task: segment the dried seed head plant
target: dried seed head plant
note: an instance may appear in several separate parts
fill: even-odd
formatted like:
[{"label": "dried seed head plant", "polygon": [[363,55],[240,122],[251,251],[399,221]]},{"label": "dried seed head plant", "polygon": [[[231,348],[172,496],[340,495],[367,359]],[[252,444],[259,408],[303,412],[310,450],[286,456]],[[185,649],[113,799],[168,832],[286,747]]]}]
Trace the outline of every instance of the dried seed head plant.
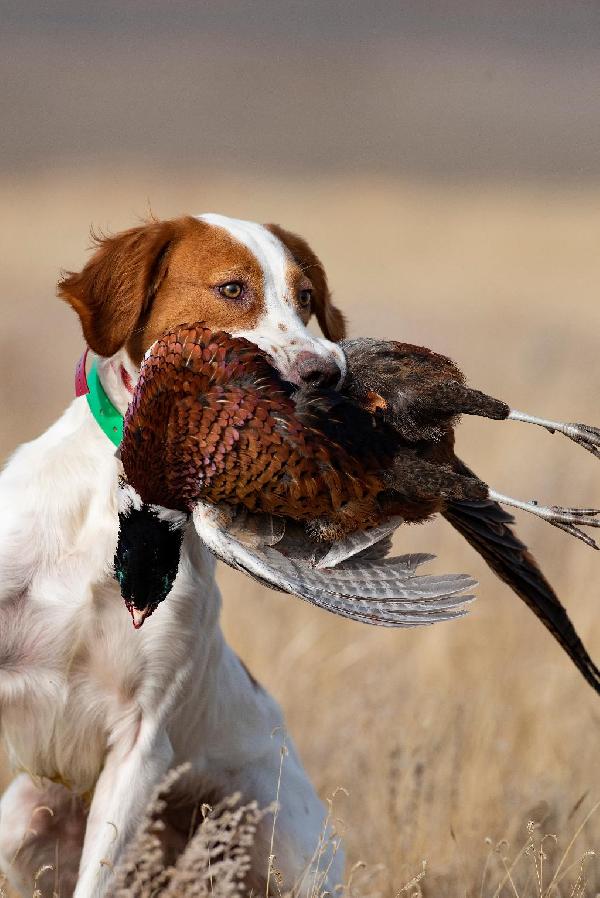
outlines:
[{"label": "dried seed head plant", "polygon": [[173,788],[186,773],[187,764],[172,771],[165,779],[149,804],[136,836],[129,848],[123,862],[115,872],[115,880],[110,894],[112,898],[153,898],[158,895],[168,898],[216,896],[220,898],[239,898],[246,893],[246,881],[251,871],[250,851],[252,847],[257,825],[273,808],[259,809],[254,801],[242,805],[240,794],[235,794],[225,798],[213,807],[204,804],[200,809],[200,822],[174,865],[168,865],[165,860],[165,847],[160,835],[165,828],[161,817]]},{"label": "dried seed head plant", "polygon": [[[258,808],[256,802],[242,803],[240,793],[226,797],[213,806],[200,805],[197,827],[190,832],[188,842],[173,865],[168,864],[163,837],[165,826],[162,818],[170,795],[185,775],[188,765],[177,768],[166,777],[151,801],[122,863],[116,871],[109,898],[184,898],[213,898],[241,898],[247,894],[284,896],[273,848],[283,767],[287,751],[283,741],[276,799],[268,808]],[[285,898],[324,898],[325,884],[333,856],[340,844],[339,834],[328,835],[329,826],[333,823],[334,795],[328,802],[328,812],[319,840],[303,874]],[[273,826],[270,852],[261,869],[257,869],[251,855],[258,824],[267,816],[272,816]]]},{"label": "dried seed head plant", "polygon": [[[259,809],[254,801],[243,805],[238,794],[227,797],[213,807],[204,804],[200,809],[200,822],[175,864],[167,865],[161,836],[164,826],[161,819],[169,794],[185,772],[185,766],[169,773],[149,805],[125,860],[117,871],[110,898],[236,898],[268,896],[279,898],[326,898],[325,882],[331,858],[331,839],[335,851],[340,844],[341,826],[328,839],[326,832],[328,825],[335,822],[334,803],[338,793],[349,794],[341,788],[329,799],[327,821],[313,855],[291,892],[281,890],[276,858],[272,852],[265,858],[262,872],[253,868],[251,855],[257,824],[268,815],[272,815],[274,832],[277,824],[277,799],[269,808]],[[548,804],[542,802],[531,811],[540,819],[527,821],[525,842],[514,847],[505,838],[495,843],[489,836],[481,840],[479,884],[429,873],[426,858],[407,881],[394,887],[390,880],[390,870],[383,864],[370,867],[360,860],[349,869],[346,883],[338,887],[334,898],[458,898],[463,895],[476,898],[594,898],[597,894],[593,849],[581,848],[581,836],[600,808],[600,801],[586,808],[586,796],[582,796],[572,810],[570,817],[571,835],[560,836],[546,830],[555,823],[555,816]],[[277,788],[277,798],[282,787],[281,770]],[[282,743],[282,769],[286,746]],[[391,864],[397,866],[401,859],[393,858]],[[42,898],[41,893],[34,891],[33,898]]]}]

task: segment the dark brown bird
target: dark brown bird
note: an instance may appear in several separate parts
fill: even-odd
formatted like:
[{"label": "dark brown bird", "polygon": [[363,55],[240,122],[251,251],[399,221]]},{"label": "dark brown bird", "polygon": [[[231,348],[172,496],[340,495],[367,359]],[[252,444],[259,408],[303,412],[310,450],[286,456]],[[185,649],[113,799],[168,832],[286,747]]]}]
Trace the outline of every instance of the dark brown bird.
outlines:
[{"label": "dark brown bird", "polygon": [[[454,428],[460,415],[465,414],[500,420],[512,420],[539,425],[551,432],[560,432],[600,458],[600,429],[581,424],[557,422],[538,418],[512,409],[506,404],[466,385],[463,375],[451,360],[423,347],[391,341],[361,338],[341,342],[349,368],[343,387],[343,393],[363,408],[371,410],[375,417],[390,426],[401,439],[416,446],[429,445],[423,448],[423,459],[434,461],[436,465],[449,464],[456,475],[478,479],[454,454]],[[599,510],[541,506],[536,502],[526,502],[502,495],[485,486],[485,498],[528,511],[583,541],[592,548],[599,549],[594,540],[576,525],[600,527]],[[434,491],[436,475],[422,462],[402,475],[413,479],[426,491],[432,478]],[[394,469],[400,473],[403,463],[402,458],[395,458]],[[441,496],[446,499],[460,499],[445,492]]]},{"label": "dark brown bird", "polygon": [[[142,533],[153,533],[151,522],[160,507],[191,515],[202,538],[219,557],[278,588],[298,594],[348,616],[389,625],[426,622],[458,613],[473,580],[416,577],[408,559],[385,559],[390,532],[401,522],[418,522],[440,512],[472,543],[494,569],[539,615],[590,682],[599,690],[600,675],[580,642],[565,611],[525,547],[510,530],[511,519],[497,501],[521,506],[593,545],[577,524],[598,526],[595,510],[547,508],[498,496],[454,455],[454,426],[460,413],[532,421],[564,432],[597,453],[600,432],[582,426],[540,421],[512,412],[506,404],[466,386],[462,374],[450,360],[421,347],[370,340],[355,340],[342,343],[349,367],[342,392],[300,389],[282,381],[263,353],[248,342],[196,325],[177,328],[161,338],[147,355],[127,418],[120,452],[127,483],[138,493],[138,524],[130,524],[131,508],[123,512],[116,566],[125,598],[145,617],[167,593],[175,575],[178,546],[171,550],[169,576],[161,575],[162,541],[157,537],[154,554],[164,589],[150,588],[131,574],[131,558],[139,558],[133,533],[145,514]],[[173,540],[173,526],[163,521],[161,525]],[[142,539],[146,556],[152,540]]]},{"label": "dark brown bird", "polygon": [[[451,459],[452,470],[467,477],[475,475],[454,454],[454,426],[460,414],[478,415],[500,420],[508,419],[542,426],[551,433],[559,432],[600,458],[600,430],[583,424],[558,422],[539,418],[514,410],[507,405],[465,385],[463,375],[450,360],[421,347],[370,339],[356,339],[342,342],[349,365],[343,392],[364,407],[370,406],[376,416],[390,425],[405,439],[413,442],[430,441],[434,457]],[[577,525],[598,527],[597,510],[541,506],[534,502],[523,502],[489,490],[484,501],[446,496],[439,511],[471,544],[500,578],[531,608],[558,641],[590,684],[600,692],[600,672],[589,656],[558,597],[525,545],[511,529],[515,519],[503,509],[500,502],[532,513],[598,549],[596,542]],[[427,472],[421,469],[422,483],[428,483]]]}]

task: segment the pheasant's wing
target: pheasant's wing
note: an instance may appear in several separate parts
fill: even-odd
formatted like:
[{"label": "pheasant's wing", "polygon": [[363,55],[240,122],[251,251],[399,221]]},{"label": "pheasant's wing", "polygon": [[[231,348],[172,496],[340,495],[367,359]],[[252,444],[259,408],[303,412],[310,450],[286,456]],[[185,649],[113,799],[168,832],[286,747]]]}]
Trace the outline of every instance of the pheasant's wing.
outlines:
[{"label": "pheasant's wing", "polygon": [[248,548],[257,548],[263,546],[274,546],[284,538],[286,527],[285,518],[266,513],[250,512],[242,506],[238,506],[227,528],[231,535]]},{"label": "pheasant's wing", "polygon": [[[369,550],[375,551],[376,547],[382,548],[385,542],[385,549],[380,557],[385,557],[390,547],[389,539],[391,535],[403,522],[403,518],[395,515],[380,525],[352,533],[343,539],[335,542],[322,558],[316,564],[317,569],[333,568],[348,559],[365,553]],[[371,553],[369,557],[373,560]]]},{"label": "pheasant's wing", "polygon": [[317,606],[347,618],[386,627],[411,627],[459,617],[465,613],[465,605],[474,598],[465,592],[476,584],[468,575],[417,576],[415,569],[432,555],[411,555],[374,561],[356,559],[343,562],[334,569],[318,570],[308,562],[287,556],[268,545],[250,548],[244,545],[223,525],[220,513],[214,506],[200,504],[194,509],[193,520],[199,536],[216,556],[232,567],[242,571],[264,584],[283,592],[294,594]]},{"label": "pheasant's wing", "polygon": [[332,543],[318,543],[308,537],[304,526],[289,519],[265,513],[249,512],[240,505],[226,515],[231,517],[226,526],[227,532],[248,549],[255,549],[267,546],[276,546],[282,555],[306,564],[314,565],[319,569],[336,567],[345,560],[359,557],[370,561],[381,560],[388,555],[392,548],[391,537],[394,531],[402,524],[404,519],[399,516],[392,517],[383,523],[365,530],[355,532],[344,538]]}]

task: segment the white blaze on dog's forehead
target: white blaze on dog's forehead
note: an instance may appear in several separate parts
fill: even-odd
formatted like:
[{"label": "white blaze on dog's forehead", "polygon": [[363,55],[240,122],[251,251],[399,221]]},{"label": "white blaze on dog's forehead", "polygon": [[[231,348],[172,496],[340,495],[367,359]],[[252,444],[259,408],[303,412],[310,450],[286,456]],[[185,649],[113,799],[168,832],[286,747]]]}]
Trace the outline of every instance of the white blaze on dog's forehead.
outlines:
[{"label": "white blaze on dog's forehead", "polygon": [[289,255],[283,244],[266,228],[258,223],[231,218],[216,214],[209,213],[197,217],[202,221],[224,229],[236,240],[242,244],[255,256],[261,267],[264,280],[264,289],[267,312],[273,311],[276,303],[282,307],[288,304],[284,301],[288,293],[288,286],[286,278]]},{"label": "white blaze on dog's forehead", "polygon": [[287,278],[291,257],[288,249],[270,230],[257,223],[211,213],[196,216],[199,220],[223,229],[252,253],[262,269],[264,288],[264,312],[255,328],[232,332],[232,336],[247,338],[276,359],[282,373],[292,364],[295,356],[303,350],[324,356],[334,355],[340,366],[344,368],[344,359],[341,350],[328,340],[310,334],[298,313],[293,303]]},{"label": "white blaze on dog's forehead", "polygon": [[[305,333],[305,327],[295,308],[290,295],[287,276],[291,258],[288,250],[278,238],[262,225],[254,222],[231,218],[216,214],[203,214],[199,219],[227,231],[236,240],[252,253],[261,267],[263,282],[264,315],[259,326],[261,331],[266,327],[274,335],[281,324],[285,325],[285,330]],[[237,336],[249,336],[247,332],[240,332]]]}]

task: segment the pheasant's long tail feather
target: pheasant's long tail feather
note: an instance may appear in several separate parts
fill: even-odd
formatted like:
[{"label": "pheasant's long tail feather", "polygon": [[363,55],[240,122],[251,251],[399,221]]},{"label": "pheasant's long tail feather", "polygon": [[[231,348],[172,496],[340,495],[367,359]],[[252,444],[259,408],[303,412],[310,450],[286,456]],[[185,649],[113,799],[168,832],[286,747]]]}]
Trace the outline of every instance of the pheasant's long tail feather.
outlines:
[{"label": "pheasant's long tail feather", "polygon": [[[525,545],[510,528],[514,520],[496,501],[482,501],[453,501],[448,503],[444,516],[480,554],[491,568],[528,606],[540,619],[556,639],[590,685],[600,694],[600,671],[591,659],[560,600]],[[461,463],[461,473],[472,473]]]},{"label": "pheasant's long tail feather", "polygon": [[416,574],[417,567],[432,556],[418,555],[384,559],[380,561],[354,560],[324,571],[318,570],[310,563],[288,557],[277,549],[267,546],[248,548],[219,523],[213,507],[199,504],[194,511],[193,518],[199,536],[216,556],[231,566],[242,571],[266,585],[281,591],[294,594],[319,607],[347,618],[385,627],[412,627],[460,617],[473,596],[465,593],[475,585],[475,581],[466,575],[420,576]]}]

